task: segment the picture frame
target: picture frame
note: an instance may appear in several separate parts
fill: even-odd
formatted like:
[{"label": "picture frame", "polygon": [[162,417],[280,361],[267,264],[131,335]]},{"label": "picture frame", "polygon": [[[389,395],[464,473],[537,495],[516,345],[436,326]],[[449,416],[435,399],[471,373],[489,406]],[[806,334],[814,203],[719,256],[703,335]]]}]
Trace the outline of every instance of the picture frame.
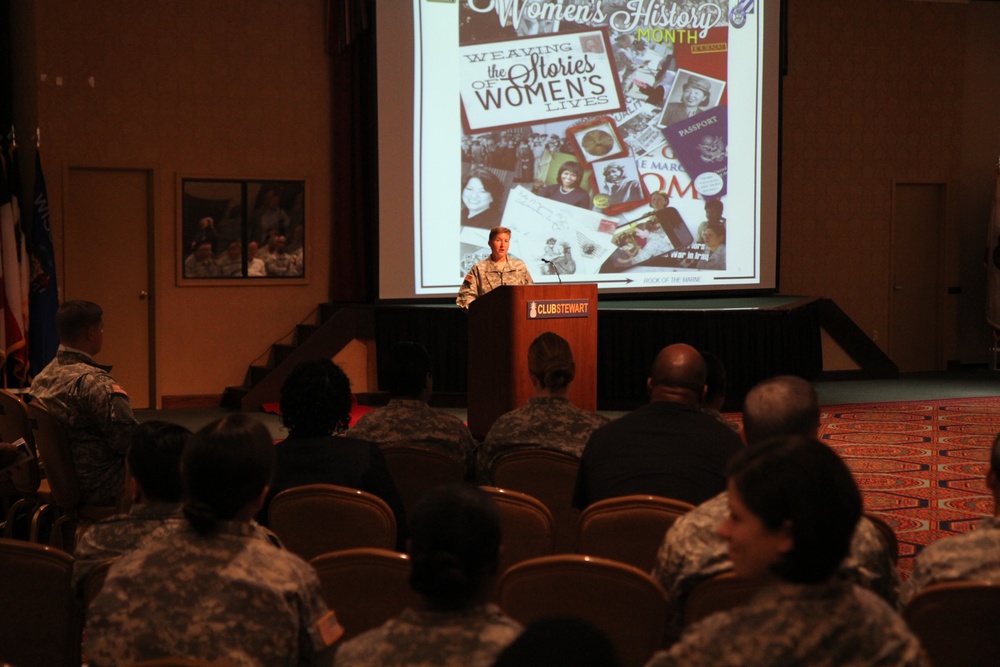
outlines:
[{"label": "picture frame", "polygon": [[628,147],[625,143],[616,124],[611,117],[602,117],[574,125],[567,130],[575,151],[580,159],[585,165],[589,165],[596,161],[612,159],[628,155]]},{"label": "picture frame", "polygon": [[177,190],[178,196],[176,281],[179,286],[286,284],[307,284],[306,183],[305,179],[279,179],[178,176]]}]

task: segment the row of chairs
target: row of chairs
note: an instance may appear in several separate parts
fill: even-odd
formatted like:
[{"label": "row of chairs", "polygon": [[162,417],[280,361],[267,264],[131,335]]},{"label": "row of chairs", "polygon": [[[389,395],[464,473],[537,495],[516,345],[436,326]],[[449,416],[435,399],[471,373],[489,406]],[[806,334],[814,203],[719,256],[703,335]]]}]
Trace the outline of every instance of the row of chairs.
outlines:
[{"label": "row of chairs", "polygon": [[[497,584],[497,601],[507,614],[526,625],[546,617],[571,615],[583,618],[606,633],[618,651],[623,665],[642,665],[663,643],[667,604],[662,590],[648,574],[629,565],[592,556],[565,554],[528,559],[504,571]],[[0,539],[0,652],[0,661],[24,667],[80,665],[82,615],[69,588],[73,557],[59,549],[18,540]],[[919,638],[935,667],[1000,665],[1000,641],[992,625],[1000,615],[1000,586],[966,582],[950,582],[933,585],[915,597],[904,610],[904,618]],[[386,549],[356,548],[322,555],[312,560],[328,603],[336,611],[348,638],[378,626],[419,600],[408,584],[410,565],[407,555]],[[685,611],[685,625],[742,603],[758,589],[756,585],[725,573],[698,585],[690,595]],[[165,660],[152,663],[165,667],[203,664],[196,661]],[[92,596],[100,586],[88,582]]]}]

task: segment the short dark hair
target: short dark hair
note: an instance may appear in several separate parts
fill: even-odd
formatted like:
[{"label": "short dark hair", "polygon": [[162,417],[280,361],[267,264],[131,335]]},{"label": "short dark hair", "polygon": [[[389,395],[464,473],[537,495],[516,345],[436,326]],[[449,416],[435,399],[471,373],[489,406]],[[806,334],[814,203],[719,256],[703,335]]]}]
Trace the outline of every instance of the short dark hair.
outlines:
[{"label": "short dark hair", "polygon": [[401,341],[392,345],[389,352],[386,369],[387,389],[392,397],[418,397],[426,386],[427,375],[431,372],[431,360],[428,351],[419,343],[407,341]]},{"label": "short dark hair", "polygon": [[177,424],[156,420],[152,420],[138,425],[131,434],[127,460],[129,470],[148,498],[154,501],[176,503],[182,500],[182,486],[180,470],[180,462],[183,451],[192,433],[189,429]]},{"label": "short dark hair", "polygon": [[413,590],[429,599],[438,607],[450,609],[463,609],[474,603],[483,591],[489,580],[497,571],[501,538],[501,522],[499,510],[491,497],[479,488],[469,484],[460,483],[441,486],[431,490],[418,502],[409,521],[411,570],[409,581]]},{"label": "short dark hair", "polygon": [[466,188],[470,180],[474,178],[479,180],[485,190],[491,195],[492,199],[491,208],[500,205],[505,189],[503,182],[492,172],[484,168],[473,168],[462,181],[462,190]]},{"label": "short dark hair", "polygon": [[273,440],[268,430],[261,422],[242,414],[232,414],[212,422],[195,433],[182,454],[181,473],[184,490],[184,514],[191,526],[200,534],[212,534],[217,528],[217,522],[231,520],[252,501],[260,496],[272,478],[274,466],[274,451]]},{"label": "short dark hair", "polygon": [[856,483],[843,460],[830,448],[818,440],[800,436],[788,436],[769,440],[756,446],[741,449],[730,463],[727,472],[745,506],[762,521],[769,530],[774,531],[790,526],[793,548],[772,570],[782,579],[795,583],[809,584],[822,582],[831,577],[848,553],[854,532],[862,514],[862,499]]},{"label": "short dark hair", "polygon": [[328,435],[335,430],[344,429],[349,425],[352,402],[350,382],[343,370],[330,359],[316,359],[303,362],[296,366],[287,377],[281,388],[279,405],[282,415],[282,422],[295,437],[312,437]]},{"label": "short dark hair", "polygon": [[56,327],[60,341],[64,343],[77,341],[84,336],[89,328],[100,325],[103,320],[103,311],[100,305],[93,302],[80,300],[70,300],[60,305],[56,313]]},{"label": "short dark hair", "polygon": [[562,337],[552,332],[544,332],[534,339],[528,348],[528,365],[529,373],[537,379],[543,388],[559,391],[566,388],[575,377],[575,364],[569,343]]},{"label": "short dark hair", "polygon": [[580,164],[573,160],[568,160],[560,165],[556,176],[560,178],[563,171],[569,171],[577,176],[577,183],[582,182],[584,171]]}]

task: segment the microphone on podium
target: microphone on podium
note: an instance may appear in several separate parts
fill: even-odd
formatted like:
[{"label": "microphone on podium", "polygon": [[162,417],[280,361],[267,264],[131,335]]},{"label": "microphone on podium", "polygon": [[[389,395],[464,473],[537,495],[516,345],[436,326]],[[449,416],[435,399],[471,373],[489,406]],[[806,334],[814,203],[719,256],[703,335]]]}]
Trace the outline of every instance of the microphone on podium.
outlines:
[{"label": "microphone on podium", "polygon": [[563,283],[561,282],[561,275],[556,264],[549,260],[544,258],[542,258],[543,263],[547,264],[547,265],[551,266],[557,277],[559,284]]}]

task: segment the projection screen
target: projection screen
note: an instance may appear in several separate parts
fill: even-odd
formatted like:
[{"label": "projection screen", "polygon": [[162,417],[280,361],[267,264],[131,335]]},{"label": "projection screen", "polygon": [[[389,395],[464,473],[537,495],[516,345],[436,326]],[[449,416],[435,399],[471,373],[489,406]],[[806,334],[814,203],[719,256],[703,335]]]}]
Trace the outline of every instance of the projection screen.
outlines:
[{"label": "projection screen", "polygon": [[377,3],[379,151],[379,299],[441,299],[454,296],[470,267],[488,255],[487,234],[496,224],[512,229],[510,254],[525,261],[536,282],[596,282],[600,295],[776,289],[777,260],[780,0],[396,0]]}]

